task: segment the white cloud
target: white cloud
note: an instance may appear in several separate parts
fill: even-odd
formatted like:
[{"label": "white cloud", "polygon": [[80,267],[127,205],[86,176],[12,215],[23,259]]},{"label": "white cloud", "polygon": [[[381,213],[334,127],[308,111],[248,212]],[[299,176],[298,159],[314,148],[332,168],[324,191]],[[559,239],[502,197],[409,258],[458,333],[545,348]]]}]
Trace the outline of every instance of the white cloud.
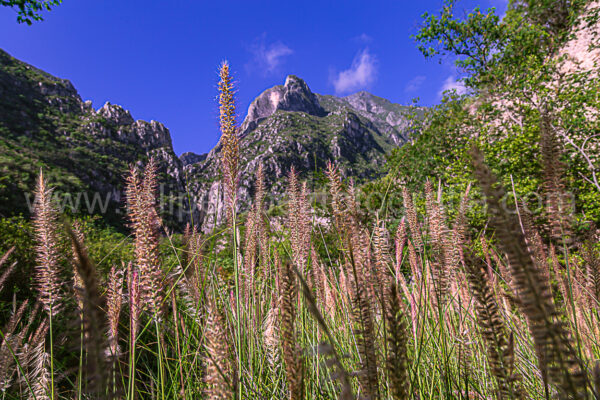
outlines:
[{"label": "white cloud", "polygon": [[457,80],[455,76],[449,76],[444,82],[438,94],[439,97],[442,97],[445,91],[449,91],[454,90],[458,95],[462,95],[467,93],[467,89],[463,82]]},{"label": "white cloud", "polygon": [[246,65],[247,69],[254,71],[260,71],[266,75],[277,71],[282,64],[285,57],[293,54],[293,50],[286,45],[279,41],[268,44],[266,42],[266,35],[263,35],[256,39],[249,50],[253,55],[253,59]]},{"label": "white cloud", "polygon": [[362,34],[354,38],[354,42],[355,41],[359,43],[364,44],[370,43],[373,40],[372,37],[371,37],[365,33],[362,33]]},{"label": "white cloud", "polygon": [[421,75],[419,75],[410,80],[405,87],[404,91],[408,93],[409,92],[414,92],[420,89],[421,85],[425,82],[426,78],[425,76]]},{"label": "white cloud", "polygon": [[337,94],[352,92],[369,87],[375,80],[377,71],[376,60],[374,56],[369,53],[368,49],[364,49],[363,51],[359,52],[353,61],[350,68],[340,72],[335,76],[331,80]]}]

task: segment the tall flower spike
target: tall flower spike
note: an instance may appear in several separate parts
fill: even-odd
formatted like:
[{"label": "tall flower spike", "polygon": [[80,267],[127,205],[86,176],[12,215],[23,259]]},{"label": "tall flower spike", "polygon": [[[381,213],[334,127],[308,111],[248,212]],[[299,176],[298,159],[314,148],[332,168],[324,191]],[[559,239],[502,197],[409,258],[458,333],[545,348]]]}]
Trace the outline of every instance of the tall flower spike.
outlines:
[{"label": "tall flower spike", "polygon": [[[29,400],[50,400],[48,393],[51,393],[51,376],[49,368],[50,362],[50,356],[45,350],[45,341],[43,340],[48,330],[48,325],[44,324],[39,328],[42,328],[35,341],[30,341],[29,348],[25,350],[24,358],[27,363],[26,377],[24,377],[25,383],[32,381],[30,393],[28,397]],[[26,363],[19,361],[24,365]]]},{"label": "tall flower spike", "polygon": [[471,183],[469,182],[459,205],[458,211],[454,221],[453,227],[454,245],[458,251],[458,255],[462,260],[462,247],[465,242],[468,232],[467,213],[470,189],[471,189]]},{"label": "tall flower spike", "polygon": [[353,262],[346,267],[348,271],[352,271],[349,275],[351,286],[350,293],[352,309],[352,315],[354,320],[358,351],[361,359],[361,373],[359,376],[359,383],[367,398],[374,400],[379,399],[379,389],[377,367],[377,357],[375,351],[375,330],[370,299],[367,292],[368,286],[367,280],[362,269],[362,265]]},{"label": "tall flower spike", "polygon": [[580,246],[580,252],[585,262],[586,270],[585,284],[586,286],[589,303],[587,304],[591,307],[594,307],[600,303],[600,259],[594,248],[594,242],[587,240],[584,244]]},{"label": "tall flower spike", "polygon": [[310,207],[307,200],[307,188],[305,183],[300,187],[298,180],[298,175],[293,166],[290,171],[289,178],[288,197],[289,195],[288,222],[290,230],[290,237],[293,261],[295,266],[302,274],[305,270],[310,244],[311,219],[310,212]]},{"label": "tall flower spike", "polygon": [[279,313],[279,294],[274,290],[271,295],[271,304],[264,320],[262,327],[263,341],[267,356],[267,358],[271,368],[276,368],[280,358],[279,355],[279,322],[280,318]]},{"label": "tall flower spike", "polygon": [[[75,247],[72,244],[72,250],[73,256],[72,260],[73,272],[73,282],[75,298],[80,312],[83,312],[83,282],[81,276],[78,271],[76,264],[77,256]],[[77,239],[79,243],[84,243],[84,236],[82,227],[80,221],[73,221],[73,232]]]},{"label": "tall flower spike", "polygon": [[246,225],[245,240],[243,256],[243,280],[244,284],[243,289],[244,295],[247,301],[252,294],[254,285],[255,268],[257,259],[258,233],[258,228],[259,218],[253,208],[248,213],[246,221]]},{"label": "tall flower spike", "polygon": [[527,318],[529,327],[538,355],[542,376],[547,376],[550,382],[556,385],[564,398],[585,398],[588,382],[583,366],[577,355],[569,332],[552,298],[550,288],[534,263],[533,257],[529,250],[517,216],[508,212],[500,203],[506,193],[502,187],[498,185],[497,180],[484,161],[482,151],[475,147],[470,151],[473,159],[474,173],[485,196],[492,218],[491,220],[501,247],[507,255],[515,288],[519,297],[521,309]]},{"label": "tall flower spike", "polygon": [[196,315],[201,308],[204,296],[205,272],[203,268],[202,241],[202,237],[194,227],[188,243],[188,265],[186,269],[186,277],[184,281],[184,285],[185,289],[191,297],[193,301],[193,310],[192,314]]},{"label": "tall flower spike", "polygon": [[407,235],[405,217],[403,217],[400,222],[396,231],[394,240],[395,244],[395,268],[396,280],[400,279],[400,274],[402,274],[401,268],[404,248],[406,243]]},{"label": "tall flower spike", "polygon": [[[15,261],[12,265],[8,266],[0,276],[0,290],[1,292],[3,288],[5,283],[10,275],[14,271],[15,267],[17,264]],[[11,247],[0,259],[0,267],[2,267],[6,262],[15,249],[15,247]]]},{"label": "tall flower spike", "polygon": [[410,387],[408,349],[408,329],[404,320],[395,283],[392,283],[387,290],[385,315],[386,321],[386,337],[387,345],[386,372],[388,376],[391,397],[395,400],[409,399]]},{"label": "tall flower spike", "polygon": [[325,364],[331,371],[330,376],[338,380],[341,386],[341,391],[338,398],[341,400],[349,400],[354,399],[350,382],[350,376],[341,363],[341,358],[336,351],[332,334],[317,306],[311,290],[302,276],[297,270],[293,270],[297,277],[309,312],[311,313],[327,339],[318,346],[318,351],[326,359]]},{"label": "tall flower spike", "polygon": [[358,352],[361,359],[361,373],[359,377],[359,383],[366,397],[375,400],[379,398],[379,389],[376,348],[375,343],[375,327],[373,319],[373,306],[377,304],[378,300],[374,298],[373,287],[371,277],[372,268],[370,251],[369,234],[355,219],[350,226],[352,230],[348,243],[348,248],[346,258],[346,271],[349,284],[351,311],[355,328]]},{"label": "tall flower spike", "polygon": [[87,252],[82,243],[80,243],[75,233],[67,225],[67,233],[69,234],[75,254],[75,266],[81,278],[83,288],[82,292],[83,304],[83,319],[85,334],[84,338],[85,342],[84,345],[87,352],[86,363],[87,378],[88,384],[88,392],[93,395],[100,395],[106,387],[107,379],[105,362],[103,355],[103,351],[105,348],[105,343],[103,335],[106,316],[101,307],[101,298],[98,286],[98,279],[95,267],[87,255]]},{"label": "tall flower spike", "polygon": [[318,258],[316,251],[313,245],[311,243],[310,247],[311,269],[308,275],[308,279],[309,285],[315,292],[316,297],[319,301],[322,305],[325,298],[324,292],[325,292],[326,277],[323,269]]},{"label": "tall flower spike", "polygon": [[139,274],[136,268],[131,265],[131,262],[128,266],[128,272],[127,279],[129,303],[130,325],[130,343],[131,347],[130,352],[132,352],[135,341],[136,341],[139,327],[139,322],[141,311],[141,300],[139,284]]},{"label": "tall flower spike", "polygon": [[288,400],[299,400],[303,398],[304,386],[304,362],[301,348],[298,347],[295,323],[296,316],[297,292],[296,280],[292,268],[289,264],[285,263],[281,267],[279,272],[280,280],[280,291],[279,310],[280,322],[279,326],[280,340],[285,367],[286,376],[288,387]]},{"label": "tall flower spike", "polygon": [[207,398],[217,400],[225,400],[234,398],[235,388],[235,368],[231,358],[231,351],[227,337],[227,332],[226,321],[222,312],[219,308],[215,299],[208,295],[207,304],[206,339],[207,357],[205,361],[206,367],[206,371],[205,380],[207,385],[205,391]]},{"label": "tall flower spike", "polygon": [[118,334],[119,320],[123,297],[123,274],[113,266],[109,274],[107,296],[107,313],[109,325],[108,337],[109,343],[109,350],[111,357],[115,358],[119,355],[118,344]]},{"label": "tall flower spike", "polygon": [[111,394],[115,398],[121,389],[115,383],[119,381],[119,370],[118,365],[119,357],[121,352],[119,348],[119,329],[120,315],[123,302],[123,283],[124,279],[123,270],[119,270],[113,265],[109,274],[108,280],[106,312],[108,320],[108,358],[110,362],[109,378],[108,379],[109,383],[112,383]]},{"label": "tall flower spike", "polygon": [[139,277],[140,293],[143,301],[150,306],[150,310],[156,317],[160,318],[163,298],[163,275],[160,267],[158,247],[159,243],[159,230],[161,222],[156,209],[157,165],[152,157],[144,170],[144,177],[140,178],[138,171],[133,168],[127,180],[126,197],[130,221],[133,229],[136,261]]},{"label": "tall flower spike", "polygon": [[408,222],[409,229],[414,247],[417,252],[423,252],[423,244],[418,222],[416,209],[414,205],[412,195],[405,186],[402,186],[402,193],[405,211]]},{"label": "tall flower spike", "polygon": [[[253,295],[255,277],[261,274],[266,274],[268,267],[267,262],[268,242],[264,217],[264,204],[265,194],[264,171],[262,164],[259,164],[256,173],[254,200],[248,214],[246,221],[245,243],[244,246],[243,272],[245,285],[244,290],[244,294],[247,299],[249,295]],[[260,270],[255,270],[260,260]]]},{"label": "tall flower spike", "polygon": [[560,158],[561,154],[560,143],[552,125],[551,117],[546,110],[542,110],[540,121],[540,150],[542,157],[542,162],[544,177],[544,187],[546,198],[546,208],[548,216],[550,235],[557,243],[569,245],[572,240],[571,227],[573,210],[568,202],[569,199],[565,190],[564,179],[564,173],[565,167]]},{"label": "tall flower spike", "polygon": [[28,299],[21,304],[21,305],[17,311],[11,315],[7,324],[2,328],[3,338],[0,342],[0,391],[5,391],[10,386],[11,382],[12,367],[14,362],[13,354],[15,354],[19,351],[23,337],[24,331],[19,334],[14,334],[16,328],[28,304]]},{"label": "tall flower spike", "polygon": [[39,177],[36,190],[36,196],[33,221],[35,229],[36,247],[37,258],[36,259],[36,273],[35,277],[39,300],[43,304],[44,308],[49,314],[56,315],[59,310],[59,304],[61,297],[60,291],[59,262],[59,256],[57,232],[57,211],[52,203],[52,190],[48,187],[41,170]]},{"label": "tall flower spike", "polygon": [[501,316],[494,294],[493,287],[488,275],[484,270],[483,261],[477,258],[465,247],[464,251],[465,259],[464,267],[472,295],[476,300],[475,309],[480,330],[487,348],[487,359],[492,374],[495,378],[498,386],[498,399],[524,399],[521,385],[521,376],[515,371],[514,360],[514,350],[505,325]]},{"label": "tall flower spike", "polygon": [[237,194],[239,175],[239,147],[236,122],[236,113],[234,94],[234,85],[232,79],[228,62],[224,61],[221,65],[219,72],[220,80],[218,87],[220,94],[219,98],[220,114],[220,122],[222,153],[222,161],[223,181],[225,188],[225,197],[226,213],[228,222],[232,223],[234,214],[236,210]]},{"label": "tall flower spike", "polygon": [[335,225],[340,233],[344,232],[345,218],[345,213],[344,196],[341,181],[341,176],[338,167],[330,161],[328,160],[326,172],[329,184],[329,190],[335,223]]},{"label": "tall flower spike", "polygon": [[429,231],[431,251],[430,266],[432,280],[436,296],[434,299],[439,306],[442,306],[448,291],[449,281],[449,275],[452,271],[449,268],[452,250],[452,246],[448,246],[448,230],[445,223],[441,206],[434,198],[433,186],[428,179],[425,186],[427,216]]},{"label": "tall flower spike", "polygon": [[381,305],[384,302],[383,289],[393,282],[394,278],[390,272],[390,267],[391,262],[389,233],[384,225],[384,223],[378,219],[374,228],[372,236],[372,240],[374,260],[374,267],[371,272],[371,283],[373,287],[374,294],[378,297]]}]

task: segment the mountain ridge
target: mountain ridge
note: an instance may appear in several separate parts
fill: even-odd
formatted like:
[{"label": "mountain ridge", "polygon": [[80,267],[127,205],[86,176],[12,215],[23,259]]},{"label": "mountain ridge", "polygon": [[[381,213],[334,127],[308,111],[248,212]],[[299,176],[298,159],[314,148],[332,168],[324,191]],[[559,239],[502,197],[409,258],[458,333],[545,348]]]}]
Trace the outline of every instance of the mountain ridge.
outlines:
[{"label": "mountain ridge", "polygon": [[[423,108],[411,106],[402,106],[365,92],[343,98],[312,93],[306,82],[294,75],[289,75],[283,85],[277,85],[262,92],[250,105],[246,117],[240,127],[240,190],[239,197],[242,211],[253,193],[253,183],[258,165],[262,163],[266,177],[266,184],[273,198],[280,198],[285,191],[286,175],[293,165],[309,183],[314,181],[315,173],[324,170],[327,161],[334,161],[343,169],[347,177],[351,177],[360,182],[377,177],[381,174],[386,154],[395,146],[402,145],[408,138],[411,114],[422,115]],[[217,178],[219,173],[220,143],[198,162],[185,165],[186,176],[191,177],[192,197],[201,215],[203,229],[208,232],[223,221],[223,190],[218,179],[205,179],[206,176]]]},{"label": "mountain ridge", "polygon": [[[0,146],[5,154],[0,160],[0,168],[7,176],[0,184],[0,212],[4,215],[14,213],[13,206],[21,196],[32,191],[39,168],[44,168],[60,193],[92,192],[105,194],[116,214],[123,214],[123,176],[130,165],[138,165],[153,156],[159,164],[162,213],[172,227],[180,229],[185,219],[191,219],[205,231],[211,230],[223,220],[219,162],[220,144],[204,155],[186,152],[178,157],[173,150],[170,132],[161,122],[135,120],[129,111],[108,102],[95,111],[90,101],[83,101],[70,81],[58,78],[14,58],[0,49]],[[240,205],[242,211],[253,190],[252,186],[257,165],[264,164],[268,186],[275,197],[282,195],[285,190],[285,178],[291,166],[295,166],[310,181],[314,181],[314,176],[330,159],[340,164],[348,176],[360,181],[378,176],[389,149],[405,142],[409,124],[409,113],[419,112],[419,108],[398,105],[366,92],[360,92],[343,98],[313,93],[306,82],[297,76],[289,75],[283,84],[266,89],[253,100],[240,127],[241,148]],[[21,206],[16,212],[27,213]]]}]

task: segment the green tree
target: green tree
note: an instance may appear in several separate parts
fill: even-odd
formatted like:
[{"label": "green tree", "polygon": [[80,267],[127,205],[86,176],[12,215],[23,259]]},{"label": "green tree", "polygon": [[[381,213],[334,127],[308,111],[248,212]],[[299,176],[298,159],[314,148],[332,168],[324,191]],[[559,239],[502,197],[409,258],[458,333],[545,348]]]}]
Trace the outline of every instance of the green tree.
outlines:
[{"label": "green tree", "polygon": [[42,21],[43,19],[41,12],[45,10],[50,11],[55,6],[59,5],[63,0],[0,0],[0,6],[6,6],[15,9],[17,13],[17,23],[25,23],[30,25],[35,21]]},{"label": "green tree", "polygon": [[446,185],[464,187],[470,179],[467,150],[475,140],[485,152],[489,164],[506,186],[514,183],[517,194],[534,202],[538,200],[530,194],[543,194],[543,172],[539,147],[542,114],[549,116],[563,149],[563,162],[567,166],[564,176],[567,191],[573,193],[578,200],[577,215],[581,220],[600,220],[600,158],[600,120],[592,116],[600,111],[600,100],[597,95],[600,83],[596,69],[586,70],[568,66],[563,50],[565,42],[573,39],[577,30],[598,23],[600,10],[592,8],[590,1],[544,0],[512,0],[502,19],[493,8],[483,11],[479,8],[465,13],[457,11],[457,0],[447,0],[438,14],[425,13],[419,31],[413,37],[425,58],[446,57],[453,61],[462,73],[464,83],[470,90],[468,96],[447,96],[441,105],[429,109],[421,124],[417,125],[411,143],[394,151],[388,164],[391,173],[418,191],[427,177]]}]

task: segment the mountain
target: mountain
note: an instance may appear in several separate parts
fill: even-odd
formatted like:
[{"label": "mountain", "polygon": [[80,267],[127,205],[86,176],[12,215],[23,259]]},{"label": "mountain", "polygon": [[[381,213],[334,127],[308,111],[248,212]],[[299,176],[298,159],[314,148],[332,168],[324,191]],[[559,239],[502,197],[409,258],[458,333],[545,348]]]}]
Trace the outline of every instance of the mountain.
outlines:
[{"label": "mountain", "polygon": [[[140,165],[152,156],[158,161],[160,175],[161,212],[168,225],[179,229],[190,219],[189,210],[203,231],[208,231],[223,220],[223,192],[220,182],[220,144],[203,156],[188,151],[179,157],[174,154],[169,130],[160,122],[135,120],[128,111],[117,105],[107,103],[95,111],[90,101],[83,101],[69,81],[57,78],[0,51],[0,216],[28,213],[36,178],[41,168],[54,187],[62,206],[75,212],[102,212],[112,221],[122,221],[124,177],[130,165]],[[256,170],[259,164],[263,165],[270,194],[275,200],[284,194],[287,173],[293,165],[313,187],[322,181],[322,171],[328,160],[338,163],[347,176],[362,181],[376,177],[381,173],[387,151],[406,142],[410,114],[421,115],[422,109],[395,104],[366,92],[361,92],[345,97],[314,94],[302,79],[289,75],[284,84],[267,89],[252,102],[240,129],[240,209],[243,210],[252,193]]]},{"label": "mountain", "polygon": [[[36,180],[41,168],[55,188],[58,200],[67,211],[101,213],[116,223],[122,219],[124,177],[130,164],[146,160],[151,156],[158,160],[161,183],[162,203],[171,205],[178,194],[186,192],[182,173],[183,165],[173,150],[169,130],[159,122],[134,120],[129,112],[117,105],[107,103],[98,110],[94,110],[90,101],[84,102],[70,82],[53,76],[14,58],[0,49],[0,216],[7,216],[20,213],[29,214]],[[165,213],[166,221],[174,227],[179,223],[171,217],[173,213]]]},{"label": "mountain", "polygon": [[[386,155],[394,146],[401,145],[406,141],[410,114],[422,115],[422,109],[395,104],[366,92],[361,92],[344,98],[314,94],[303,80],[290,74],[286,79],[285,83],[266,90],[252,102],[240,129],[241,176],[239,198],[243,208],[252,194],[256,171],[259,164],[263,165],[266,183],[271,199],[278,200],[285,191],[287,173],[293,165],[314,188],[316,177],[321,176],[328,160],[334,161],[340,166],[347,176],[359,181],[375,178],[381,174]],[[219,178],[219,164],[221,148],[218,144],[203,160],[184,167],[193,199],[199,211],[204,230],[209,230],[223,221],[223,191]]]}]

